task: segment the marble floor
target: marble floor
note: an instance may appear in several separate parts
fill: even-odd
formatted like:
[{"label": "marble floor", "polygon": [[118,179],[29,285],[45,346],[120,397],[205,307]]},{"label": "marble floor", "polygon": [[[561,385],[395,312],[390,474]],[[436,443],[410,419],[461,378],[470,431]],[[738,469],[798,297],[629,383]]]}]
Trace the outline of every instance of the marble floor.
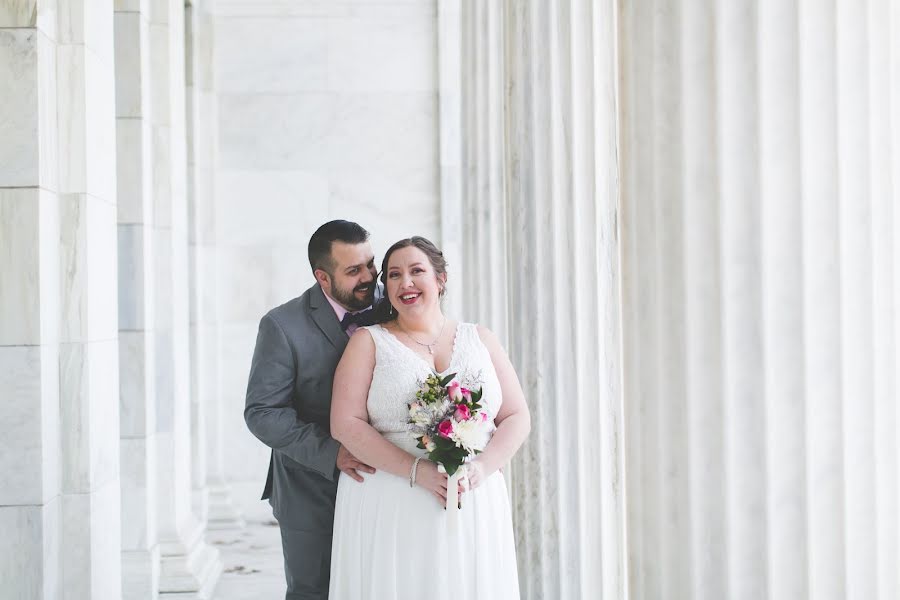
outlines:
[{"label": "marble floor", "polygon": [[207,540],[219,549],[224,569],[212,596],[212,600],[280,600],[284,598],[285,588],[282,553],[279,530],[268,503],[257,500],[261,484],[235,490],[236,503],[240,506],[247,524],[245,530],[207,531]]}]

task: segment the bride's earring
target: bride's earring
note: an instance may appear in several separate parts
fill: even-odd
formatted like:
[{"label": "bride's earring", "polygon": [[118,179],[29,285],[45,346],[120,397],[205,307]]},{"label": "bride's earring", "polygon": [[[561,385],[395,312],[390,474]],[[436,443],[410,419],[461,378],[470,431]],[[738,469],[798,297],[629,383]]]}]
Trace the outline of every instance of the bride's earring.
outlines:
[{"label": "bride's earring", "polygon": [[392,316],[393,314],[393,308],[392,304],[389,304],[389,316]]}]

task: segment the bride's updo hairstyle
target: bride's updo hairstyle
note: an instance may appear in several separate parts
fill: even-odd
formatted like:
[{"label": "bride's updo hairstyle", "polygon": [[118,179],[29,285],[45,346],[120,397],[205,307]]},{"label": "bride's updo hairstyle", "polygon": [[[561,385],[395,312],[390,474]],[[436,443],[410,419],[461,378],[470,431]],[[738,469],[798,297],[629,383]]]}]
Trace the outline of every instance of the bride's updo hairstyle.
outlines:
[{"label": "bride's updo hairstyle", "polygon": [[[434,270],[436,275],[446,275],[447,263],[441,251],[428,239],[418,236],[400,240],[393,244],[385,253],[382,264],[380,280],[384,287],[384,297],[376,304],[374,319],[375,323],[383,323],[397,319],[397,311],[393,308],[387,295],[387,276],[389,260],[392,254],[399,249],[413,246],[423,252],[427,257]],[[446,291],[445,283],[441,288],[440,296],[443,296]]]}]

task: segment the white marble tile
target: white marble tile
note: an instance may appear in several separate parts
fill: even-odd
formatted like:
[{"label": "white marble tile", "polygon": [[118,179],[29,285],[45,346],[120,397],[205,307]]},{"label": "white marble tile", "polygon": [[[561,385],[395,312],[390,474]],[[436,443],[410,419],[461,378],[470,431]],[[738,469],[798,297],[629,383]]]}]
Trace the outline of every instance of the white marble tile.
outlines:
[{"label": "white marble tile", "polygon": [[375,12],[349,18],[328,20],[328,89],[349,92],[424,92],[437,90],[437,20],[432,11],[392,14],[381,7]]},{"label": "white marble tile", "polygon": [[172,274],[172,238],[170,230],[153,227],[152,232],[153,262],[154,273],[153,278],[153,301],[154,305],[153,324],[155,329],[170,329],[173,323],[172,300],[173,279]]},{"label": "white marble tile", "polygon": [[148,50],[149,70],[149,115],[154,125],[169,123],[170,94],[169,63],[170,50],[169,29],[167,25],[161,25],[150,21],[148,28]]},{"label": "white marble tile", "polygon": [[115,207],[95,198],[81,194],[68,194],[60,197],[60,283],[62,294],[62,341],[110,340],[117,336],[117,228],[115,220]]},{"label": "white marble tile", "polygon": [[285,18],[222,18],[217,21],[215,63],[217,88],[226,93],[283,93],[326,90],[328,85],[329,45],[328,25],[317,19]]},{"label": "white marble tile", "polygon": [[218,123],[219,129],[219,165],[227,169],[313,170],[327,165],[329,139],[337,125],[335,121],[338,100],[335,95],[324,93],[305,93],[296,95],[224,94],[219,97]]},{"label": "white marble tile", "polygon": [[[307,243],[301,243],[289,246],[280,245],[271,247],[271,276],[266,303],[271,308],[278,306],[300,295],[315,282],[308,261],[308,248]],[[306,237],[307,241],[314,230],[328,219],[321,220],[311,229]]]},{"label": "white marble tile", "polygon": [[86,240],[89,271],[88,334],[90,340],[112,340],[118,335],[118,227],[116,221],[116,207],[91,196],[85,196],[87,207],[87,233]]},{"label": "white marble tile", "polygon": [[92,561],[91,540],[92,529],[91,516],[91,494],[61,494],[60,499],[61,534],[60,547],[62,570],[62,585],[68,595],[81,598],[91,598]]},{"label": "white marble tile", "polygon": [[438,186],[438,173],[434,167],[405,169],[399,168],[373,169],[340,169],[329,171],[329,178],[332,182],[330,209],[327,219],[342,218],[357,221],[372,233],[371,241],[379,260],[384,250],[396,241],[414,234],[422,235],[439,244],[440,200]]},{"label": "white marble tile", "polygon": [[[54,432],[44,432],[43,421],[45,403],[42,396],[53,391],[43,389],[41,346],[0,346],[0,398],[4,399],[0,413],[0,430],[4,431],[0,439],[0,470],[3,474],[3,484],[0,488],[0,505],[29,504],[40,504],[46,496],[43,489],[45,456],[44,439]],[[56,456],[47,456],[45,460],[55,460]]]},{"label": "white marble tile", "polygon": [[270,249],[266,247],[220,247],[218,258],[219,313],[221,320],[234,321],[259,319],[272,307],[267,305],[272,278]]},{"label": "white marble tile", "polygon": [[73,45],[82,45],[93,51],[107,63],[112,66],[113,28],[113,0],[66,0],[59,5],[58,10],[59,23],[58,40],[60,44]]},{"label": "white marble tile", "polygon": [[[91,550],[93,555],[91,577],[92,599],[113,600],[121,600],[122,565],[121,560],[121,531],[122,527],[120,486],[118,479],[114,479],[96,491],[92,496],[90,515],[92,526]],[[119,455],[117,446],[115,455]]]},{"label": "white marble tile", "polygon": [[113,482],[90,494],[63,494],[60,499],[62,531],[61,549],[63,586],[72,597],[106,599],[112,600],[120,598],[121,567],[120,542],[121,521],[119,493],[117,482]]},{"label": "white marble tile", "polygon": [[152,125],[151,130],[152,149],[151,153],[152,159],[151,170],[152,176],[151,183],[153,222],[156,226],[166,228],[172,226],[172,208],[173,196],[172,173],[172,160],[170,142],[170,130],[168,126],[162,125]]},{"label": "white marble tile", "polygon": [[159,591],[159,576],[160,570],[158,546],[151,550],[133,551],[122,551],[122,600],[144,600],[148,598],[157,598]]},{"label": "white marble tile", "polygon": [[146,0],[147,13],[152,23],[165,24],[169,23],[171,7],[174,3],[170,0]]},{"label": "white marble tile", "polygon": [[195,323],[212,325],[218,321],[218,289],[217,274],[218,248],[211,246],[193,246],[192,250],[196,267],[196,314],[193,319]]},{"label": "white marble tile", "polygon": [[157,466],[156,461],[156,437],[151,436],[125,439],[120,440],[121,459],[122,521],[122,550],[150,550],[157,543],[156,520],[155,487]]},{"label": "white marble tile", "polygon": [[138,12],[117,12],[115,16],[116,90],[116,117],[138,117],[146,115],[147,105],[150,62],[148,52],[150,31],[148,21]]},{"label": "white marble tile", "polygon": [[84,115],[85,121],[84,126],[86,145],[83,150],[86,155],[85,191],[90,194],[110,204],[116,204],[116,130],[115,107],[115,73],[112,61],[108,63],[102,61],[93,52],[87,51],[85,55],[85,89],[87,102]]},{"label": "white marble tile", "polygon": [[92,342],[88,345],[89,361],[88,370],[90,381],[90,408],[89,412],[91,489],[96,490],[117,481],[120,469],[119,447],[120,429],[120,414],[118,350],[118,340],[114,340]]},{"label": "white marble tile", "polygon": [[87,188],[87,164],[90,157],[87,152],[86,111],[85,48],[81,45],[60,45],[57,51],[57,81],[59,97],[66,100],[58,103],[59,190],[64,193],[84,193]]},{"label": "white marble tile", "polygon": [[41,506],[0,506],[0,531],[4,531],[3,540],[0,544],[0,581],[4,582],[3,596],[10,598],[46,598],[47,584],[46,580],[53,578],[56,565],[46,559],[53,557],[51,551],[44,543],[52,540],[45,532],[45,522],[53,519],[45,519],[45,513],[51,510]]},{"label": "white marble tile", "polygon": [[219,17],[242,17],[246,18],[267,17],[281,18],[290,17],[324,18],[345,17],[351,15],[353,8],[351,4],[332,1],[325,2],[317,1],[280,1],[263,3],[253,0],[218,0],[215,5],[215,14]]},{"label": "white marble tile", "polygon": [[215,245],[216,237],[217,204],[218,200],[215,195],[216,171],[211,168],[190,168],[189,173],[191,207],[190,242],[194,244]]},{"label": "white marble tile", "polygon": [[436,93],[385,93],[381,94],[343,94],[338,97],[334,112],[333,127],[329,130],[326,143],[327,161],[330,166],[369,168],[400,167],[404,168],[423,167],[432,167],[438,163],[438,143],[437,100]]},{"label": "white marble tile", "polygon": [[62,491],[66,494],[85,494],[91,491],[90,448],[92,431],[90,425],[91,395],[89,365],[89,344],[76,342],[61,344],[59,349],[60,405],[62,477]]},{"label": "white marble tile", "polygon": [[0,5],[0,28],[32,28],[36,26],[37,22],[38,0],[9,0]]},{"label": "white marble tile", "polygon": [[142,12],[146,14],[148,7],[148,0],[114,0],[114,10],[116,13],[133,12]]},{"label": "white marble tile", "polygon": [[206,91],[198,91],[195,96],[197,104],[196,117],[189,132],[189,138],[193,144],[192,164],[198,167],[211,168],[215,166],[215,156],[217,137],[217,132],[215,128],[217,123],[216,115],[218,102],[215,93]]},{"label": "white marble tile", "polygon": [[61,439],[61,429],[59,357],[59,347],[56,343],[40,346],[41,374],[40,372],[41,384],[42,466],[41,470],[42,486],[42,502],[47,503],[60,494],[62,463],[60,459]]},{"label": "white marble tile", "polygon": [[322,174],[313,172],[291,171],[229,171],[218,172],[216,209],[217,239],[230,246],[277,245],[306,245],[312,233],[326,220],[329,208],[329,182]]},{"label": "white marble tile", "polygon": [[[40,183],[42,188],[55,191],[59,189],[59,144],[58,99],[66,96],[58,95],[57,50],[57,44],[41,32],[37,39],[38,50],[38,81],[39,95],[37,100],[38,106],[38,149],[40,162],[39,169]],[[42,18],[39,11],[39,20]]]},{"label": "white marble tile", "polygon": [[224,460],[226,476],[229,481],[252,480],[264,479],[267,471],[270,449],[251,434],[247,428],[243,418],[247,380],[258,327],[258,319],[252,322],[236,323],[224,325],[222,329],[222,384],[221,388],[222,406],[221,421],[223,439],[227,440],[224,449]]},{"label": "white marble tile", "polygon": [[173,356],[173,335],[171,329],[163,329],[155,331],[154,348],[154,360],[155,372],[154,383],[156,390],[155,407],[155,432],[172,434],[174,423],[175,395],[176,391],[175,376],[175,366]]},{"label": "white marble tile", "polygon": [[144,225],[127,225],[119,224],[118,229],[118,313],[119,331],[152,329],[153,302],[152,289],[153,262],[152,228]]},{"label": "white marble tile", "polygon": [[117,217],[119,223],[139,224],[144,223],[149,224],[153,222],[153,204],[151,194],[152,177],[151,164],[151,130],[148,120],[140,118],[118,118],[116,122],[117,152]]},{"label": "white marble tile", "polygon": [[156,389],[155,372],[155,336],[153,332],[137,331],[122,331],[119,338],[119,348],[120,386],[119,397],[120,435],[124,438],[140,438],[148,435],[156,429],[155,422],[156,413],[155,408]]},{"label": "white marble tile", "polygon": [[7,99],[0,107],[0,139],[5,141],[0,146],[0,186],[7,187],[36,186],[39,182],[39,110],[38,39],[40,34],[35,29],[1,29],[0,34],[0,97]]},{"label": "white marble tile", "polygon": [[41,344],[41,251],[47,242],[41,237],[40,222],[40,194],[38,189],[0,189],[0,268],[5,284],[0,286],[0,345]]}]

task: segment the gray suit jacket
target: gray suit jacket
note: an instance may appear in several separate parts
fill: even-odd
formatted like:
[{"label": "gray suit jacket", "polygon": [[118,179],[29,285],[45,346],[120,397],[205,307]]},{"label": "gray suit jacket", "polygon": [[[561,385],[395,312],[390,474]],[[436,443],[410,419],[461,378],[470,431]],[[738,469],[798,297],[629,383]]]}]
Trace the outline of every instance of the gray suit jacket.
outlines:
[{"label": "gray suit jacket", "polygon": [[330,436],[330,409],[334,371],[349,340],[319,285],[315,284],[302,295],[270,311],[261,320],[249,378],[244,415],[248,427],[253,434],[272,449],[268,477],[262,498],[270,500],[274,515],[282,526],[297,530],[327,532],[332,530],[338,475],[336,460],[339,443]]}]

